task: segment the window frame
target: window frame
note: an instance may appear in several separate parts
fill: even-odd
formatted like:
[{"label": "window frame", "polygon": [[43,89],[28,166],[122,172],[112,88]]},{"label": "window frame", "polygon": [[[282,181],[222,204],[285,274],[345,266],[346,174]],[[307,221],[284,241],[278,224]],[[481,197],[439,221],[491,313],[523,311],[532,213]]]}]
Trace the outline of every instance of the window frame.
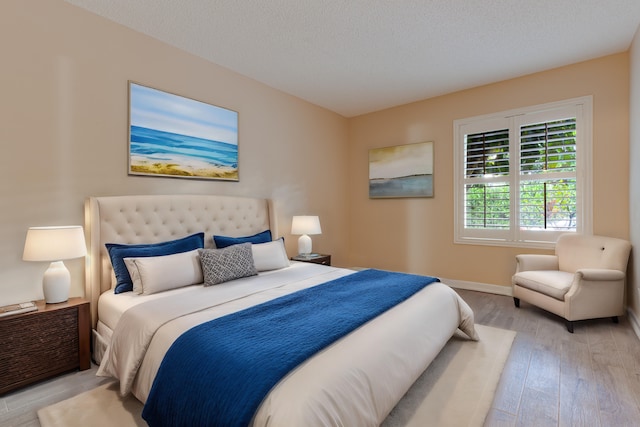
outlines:
[{"label": "window frame", "polygon": [[[520,230],[519,206],[520,192],[520,127],[527,124],[558,119],[569,114],[576,117],[576,233],[592,234],[592,217],[593,213],[592,194],[592,149],[593,99],[592,95],[462,119],[457,119],[453,121],[454,164],[454,243],[480,245],[534,248],[553,248],[559,235],[569,231],[541,230]],[[492,182],[508,182],[510,190],[510,227],[506,230],[465,228],[465,186],[472,183],[489,183]],[[509,129],[509,174],[505,177],[487,177],[465,178],[465,136],[476,133],[494,131],[500,129]]]}]

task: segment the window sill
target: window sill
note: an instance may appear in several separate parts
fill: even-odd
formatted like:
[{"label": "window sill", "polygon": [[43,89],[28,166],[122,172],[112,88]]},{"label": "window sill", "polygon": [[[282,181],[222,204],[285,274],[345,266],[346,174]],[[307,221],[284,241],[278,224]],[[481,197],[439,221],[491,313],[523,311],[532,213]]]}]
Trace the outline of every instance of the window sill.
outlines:
[{"label": "window sill", "polygon": [[458,238],[454,240],[454,244],[460,244],[482,246],[495,246],[502,247],[525,248],[546,249],[555,250],[555,242],[539,241],[508,241],[495,239],[475,238]]}]

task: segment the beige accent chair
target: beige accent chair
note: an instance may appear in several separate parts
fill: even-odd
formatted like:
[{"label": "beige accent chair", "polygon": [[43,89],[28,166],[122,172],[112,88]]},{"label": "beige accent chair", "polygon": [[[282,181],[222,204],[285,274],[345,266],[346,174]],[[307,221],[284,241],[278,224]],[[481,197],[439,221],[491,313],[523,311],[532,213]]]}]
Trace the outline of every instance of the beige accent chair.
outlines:
[{"label": "beige accent chair", "polygon": [[516,256],[517,264],[516,272],[512,278],[514,305],[519,308],[521,299],[566,319],[567,330],[573,334],[573,321],[609,317],[617,324],[619,316],[625,314],[625,278],[631,246],[628,241],[611,237],[591,236],[570,233],[561,235],[556,242],[555,255],[523,254]]}]

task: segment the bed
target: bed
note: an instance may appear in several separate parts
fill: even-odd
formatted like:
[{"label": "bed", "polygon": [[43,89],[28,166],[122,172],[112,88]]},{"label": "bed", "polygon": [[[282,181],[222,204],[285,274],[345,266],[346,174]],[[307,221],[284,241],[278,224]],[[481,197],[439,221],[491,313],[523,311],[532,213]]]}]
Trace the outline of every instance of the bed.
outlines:
[{"label": "bed", "polygon": [[[153,406],[150,397],[163,392],[162,379],[177,343],[206,324],[281,300],[336,285],[344,289],[344,283],[355,281],[363,272],[308,263],[290,262],[274,256],[279,234],[271,200],[257,198],[199,195],[150,195],[141,196],[90,197],[85,203],[85,219],[89,254],[87,261],[86,297],[90,299],[93,329],[93,359],[101,365],[98,374],[118,378],[121,394],[131,393],[148,407]],[[255,426],[322,425],[379,425],[456,331],[460,329],[472,339],[477,339],[470,307],[448,286],[437,281],[420,287],[393,307],[366,321],[343,337],[337,338],[303,362],[297,364],[270,388],[250,415],[250,424]],[[230,245],[230,251],[253,251],[255,266],[264,265],[257,273],[208,286],[199,284],[165,289],[154,284],[147,287],[153,290],[149,295],[127,292],[115,293],[113,287],[118,281],[114,274],[107,244],[122,246],[156,244],[202,233],[204,249],[197,252],[204,257],[227,249],[214,250],[214,236],[239,237],[259,235],[266,231],[270,232],[270,243]],[[150,257],[140,262],[141,276],[161,282],[167,278],[170,264],[162,257]],[[190,409],[215,424],[203,406],[214,407],[214,401]],[[169,381],[182,381],[193,369],[187,368]],[[170,420],[165,425],[193,423],[189,421]],[[260,247],[270,248],[267,256],[255,251]],[[187,388],[196,379],[186,380]],[[375,270],[372,274],[386,274]],[[149,425],[162,425],[154,421]]]}]

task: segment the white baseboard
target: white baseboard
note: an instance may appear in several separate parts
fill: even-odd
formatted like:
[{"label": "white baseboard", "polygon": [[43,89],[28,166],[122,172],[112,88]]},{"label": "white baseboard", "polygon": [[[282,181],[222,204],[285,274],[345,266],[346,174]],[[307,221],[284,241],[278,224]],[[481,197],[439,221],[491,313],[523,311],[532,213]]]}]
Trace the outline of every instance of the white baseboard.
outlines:
[{"label": "white baseboard", "polygon": [[[512,286],[504,286],[474,282],[438,277],[442,282],[453,288],[463,289],[507,296],[512,296]],[[358,271],[367,269],[370,267],[362,267],[354,266],[352,267],[346,267],[352,270]]]},{"label": "white baseboard", "polygon": [[464,281],[452,279],[440,278],[442,282],[448,285],[453,288],[469,290],[508,296],[512,296],[512,290],[511,286],[503,286],[476,282]]}]

